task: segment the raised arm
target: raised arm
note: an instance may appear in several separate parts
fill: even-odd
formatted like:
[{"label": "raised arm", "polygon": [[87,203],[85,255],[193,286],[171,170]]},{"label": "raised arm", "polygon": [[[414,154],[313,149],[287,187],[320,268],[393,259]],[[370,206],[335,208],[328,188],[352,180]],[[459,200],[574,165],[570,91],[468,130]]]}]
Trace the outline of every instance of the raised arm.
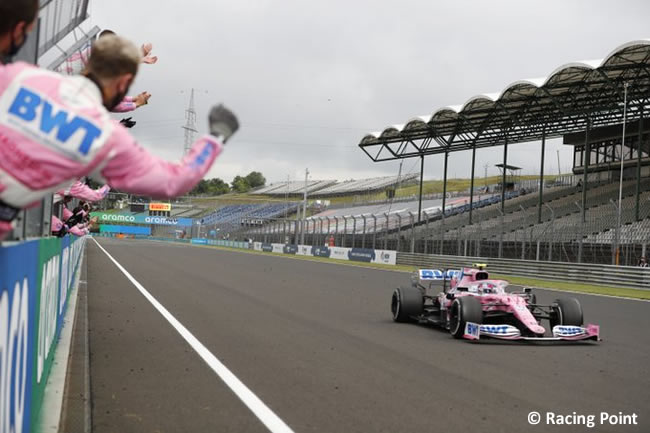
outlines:
[{"label": "raised arm", "polygon": [[97,201],[104,199],[110,190],[110,186],[105,185],[95,191],[81,181],[76,181],[69,189],[69,191],[65,191],[63,195],[69,195],[73,197],[92,202]]},{"label": "raised arm", "polygon": [[235,116],[228,110],[220,106],[214,108],[210,116],[210,128],[212,135],[203,136],[196,141],[188,154],[178,163],[167,162],[153,155],[138,145],[125,128],[117,124],[111,140],[112,154],[92,177],[103,179],[113,188],[126,192],[149,195],[160,198],[174,197],[187,193],[203,178],[223,149],[223,143],[237,130],[239,125]]}]

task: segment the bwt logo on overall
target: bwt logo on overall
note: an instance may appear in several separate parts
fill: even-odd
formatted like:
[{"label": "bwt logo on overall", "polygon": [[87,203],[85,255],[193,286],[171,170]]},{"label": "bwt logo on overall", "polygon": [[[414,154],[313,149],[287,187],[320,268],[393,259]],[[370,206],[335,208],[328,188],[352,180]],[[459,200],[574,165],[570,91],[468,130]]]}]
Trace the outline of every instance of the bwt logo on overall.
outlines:
[{"label": "bwt logo on overall", "polygon": [[102,130],[96,125],[85,118],[68,113],[64,108],[55,105],[37,93],[21,86],[8,110],[11,120],[16,121],[28,132],[47,141],[51,145],[68,153],[72,153],[77,156],[87,156],[93,144],[102,135]]}]

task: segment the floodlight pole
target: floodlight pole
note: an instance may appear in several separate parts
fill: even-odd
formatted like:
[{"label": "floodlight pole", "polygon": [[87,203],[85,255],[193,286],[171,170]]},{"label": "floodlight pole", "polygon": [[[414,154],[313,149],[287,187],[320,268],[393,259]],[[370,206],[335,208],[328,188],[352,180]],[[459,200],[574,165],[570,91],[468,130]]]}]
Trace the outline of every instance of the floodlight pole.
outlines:
[{"label": "floodlight pole", "polygon": [[627,101],[628,83],[625,81],[624,86],[623,129],[622,134],[620,158],[621,160],[620,166],[619,187],[619,192],[617,214],[617,222],[615,240],[615,263],[613,264],[619,265],[620,259],[619,261],[620,256],[619,251],[622,209],[622,190],[624,166],[624,152],[626,128],[627,108]]}]

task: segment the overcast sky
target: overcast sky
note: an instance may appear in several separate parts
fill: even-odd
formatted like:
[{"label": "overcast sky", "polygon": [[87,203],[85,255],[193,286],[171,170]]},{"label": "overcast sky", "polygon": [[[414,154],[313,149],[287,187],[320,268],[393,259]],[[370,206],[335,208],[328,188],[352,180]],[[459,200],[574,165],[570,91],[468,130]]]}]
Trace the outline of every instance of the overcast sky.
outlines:
[{"label": "overcast sky", "polygon": [[[172,161],[182,156],[184,112],[188,105],[190,88],[196,88],[197,129],[206,132],[208,107],[222,101],[237,113],[242,127],[206,177],[220,177],[229,182],[234,176],[260,170],[269,181],[304,179],[304,168],[309,167],[313,179],[345,179],[398,174],[399,162],[373,163],[357,146],[364,134],[432,112],[443,106],[461,104],[478,93],[499,92],[514,80],[546,76],[565,62],[603,58],[618,45],[631,40],[649,38],[650,1],[573,1],[567,0],[519,1],[313,0],[183,0],[91,0],[90,24],[112,29],[138,43],[152,42],[159,61],[155,66],[143,65],[131,93],[152,92],[150,104],[133,113],[138,125],[132,130],[143,146]],[[539,143],[510,145],[508,163],[524,167],[524,174],[539,173]],[[571,171],[572,149],[553,140],[547,146],[546,173],[558,173],[558,149],[562,173]],[[502,161],[502,147],[478,151],[477,177],[498,172],[493,166]],[[449,177],[469,177],[471,152],[461,152],[450,155]],[[426,158],[425,179],[442,178],[442,154]],[[418,158],[404,160],[403,173],[419,171]]]}]

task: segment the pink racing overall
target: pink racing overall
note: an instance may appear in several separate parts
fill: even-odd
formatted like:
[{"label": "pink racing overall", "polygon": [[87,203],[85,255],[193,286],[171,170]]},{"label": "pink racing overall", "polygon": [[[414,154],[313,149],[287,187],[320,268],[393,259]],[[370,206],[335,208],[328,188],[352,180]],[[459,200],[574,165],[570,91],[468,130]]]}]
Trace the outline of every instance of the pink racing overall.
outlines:
[{"label": "pink racing overall", "polygon": [[37,202],[47,195],[68,187],[77,179],[86,176],[122,191],[162,198],[177,196],[188,192],[206,173],[224,147],[215,137],[208,135],[199,138],[180,163],[170,163],[156,157],[138,145],[125,128],[111,118],[103,105],[100,89],[91,81],[82,76],[68,77],[19,62],[0,67],[0,240],[10,228],[9,223],[12,219],[10,210],[25,208]]},{"label": "pink racing overall", "polygon": [[104,199],[110,190],[110,186],[105,185],[96,190],[94,190],[82,182],[81,181],[77,181],[68,188],[56,192],[57,197],[55,198],[55,202],[66,196],[70,196],[76,198],[90,202],[98,201]]}]

